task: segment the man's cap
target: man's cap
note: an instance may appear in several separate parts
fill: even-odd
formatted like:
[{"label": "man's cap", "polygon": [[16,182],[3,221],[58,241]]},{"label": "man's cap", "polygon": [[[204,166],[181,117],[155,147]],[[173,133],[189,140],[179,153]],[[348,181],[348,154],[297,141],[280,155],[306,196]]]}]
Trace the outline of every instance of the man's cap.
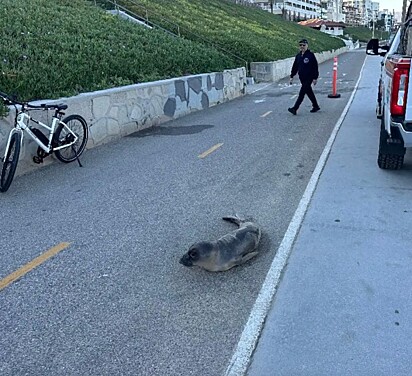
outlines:
[{"label": "man's cap", "polygon": [[299,44],[308,44],[308,40],[306,39],[301,39],[299,42]]}]

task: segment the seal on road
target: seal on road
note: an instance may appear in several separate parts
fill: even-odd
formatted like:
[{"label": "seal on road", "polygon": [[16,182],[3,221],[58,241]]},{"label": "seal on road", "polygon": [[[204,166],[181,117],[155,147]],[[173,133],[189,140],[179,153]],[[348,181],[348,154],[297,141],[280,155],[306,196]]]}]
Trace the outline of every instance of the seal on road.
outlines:
[{"label": "seal on road", "polygon": [[212,272],[226,271],[235,266],[240,265],[252,258],[258,254],[257,248],[261,237],[261,230],[254,222],[242,219],[236,216],[226,216],[221,219],[237,224],[239,228],[221,237],[216,241],[203,241],[195,243],[189,248],[188,252],[183,255],[179,262],[185,266],[190,267],[195,265]]}]

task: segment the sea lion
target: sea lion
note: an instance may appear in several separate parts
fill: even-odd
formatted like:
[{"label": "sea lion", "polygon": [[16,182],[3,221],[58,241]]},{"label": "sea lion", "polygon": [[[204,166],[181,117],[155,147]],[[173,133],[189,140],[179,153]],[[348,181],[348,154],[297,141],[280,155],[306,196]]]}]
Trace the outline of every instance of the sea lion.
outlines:
[{"label": "sea lion", "polygon": [[203,241],[195,243],[189,248],[188,252],[183,255],[179,262],[185,266],[190,267],[196,265],[212,272],[226,271],[235,266],[242,264],[258,254],[257,248],[261,237],[261,230],[256,224],[250,221],[242,219],[236,216],[226,216],[221,219],[237,224],[239,228],[223,236],[216,241],[211,242],[207,241]]}]

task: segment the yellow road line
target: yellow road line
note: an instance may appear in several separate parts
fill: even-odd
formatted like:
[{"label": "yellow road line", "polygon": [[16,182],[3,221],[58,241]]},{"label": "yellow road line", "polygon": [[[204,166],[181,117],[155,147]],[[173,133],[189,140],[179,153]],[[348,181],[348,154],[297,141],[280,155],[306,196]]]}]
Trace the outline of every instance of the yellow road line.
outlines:
[{"label": "yellow road line", "polygon": [[50,249],[25,265],[14,272],[10,274],[1,280],[0,281],[0,291],[15,281],[23,276],[30,271],[43,263],[47,260],[66,248],[71,244],[69,243],[63,242]]},{"label": "yellow road line", "polygon": [[219,148],[223,145],[223,143],[219,143],[215,145],[211,147],[211,148],[199,155],[197,156],[200,158],[204,158]]},{"label": "yellow road line", "polygon": [[261,116],[261,117],[265,117],[269,115],[269,114],[273,112],[271,111],[269,111],[267,112],[262,115]]}]

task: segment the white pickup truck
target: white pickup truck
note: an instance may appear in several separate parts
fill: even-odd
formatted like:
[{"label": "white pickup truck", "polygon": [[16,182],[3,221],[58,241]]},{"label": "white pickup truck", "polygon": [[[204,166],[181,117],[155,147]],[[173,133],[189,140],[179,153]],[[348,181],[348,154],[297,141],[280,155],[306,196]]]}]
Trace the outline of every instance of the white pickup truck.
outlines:
[{"label": "white pickup truck", "polygon": [[377,103],[377,116],[381,121],[381,125],[378,158],[378,166],[383,169],[400,169],[403,165],[406,148],[412,148],[412,96],[412,78],[410,81],[412,49],[412,1],[406,15],[406,21],[398,30],[389,46],[380,47],[378,39],[373,39],[369,41],[366,51],[367,54],[372,55],[384,56],[379,83]]}]

